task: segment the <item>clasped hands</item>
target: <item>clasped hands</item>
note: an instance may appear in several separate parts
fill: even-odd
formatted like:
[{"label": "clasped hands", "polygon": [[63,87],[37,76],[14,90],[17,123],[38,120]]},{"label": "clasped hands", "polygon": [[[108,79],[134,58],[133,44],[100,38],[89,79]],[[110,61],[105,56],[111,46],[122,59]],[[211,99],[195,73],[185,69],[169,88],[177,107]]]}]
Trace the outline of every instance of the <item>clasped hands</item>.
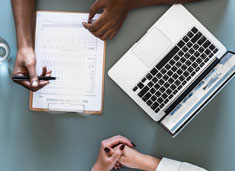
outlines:
[{"label": "clasped hands", "polygon": [[92,171],[108,171],[114,169],[119,169],[119,170],[124,166],[131,168],[135,168],[137,169],[155,171],[157,167],[160,160],[150,156],[142,154],[134,149],[136,147],[134,143],[133,143],[128,139],[122,136],[118,135],[103,141],[102,142],[100,148],[99,154],[95,163],[92,169]]}]

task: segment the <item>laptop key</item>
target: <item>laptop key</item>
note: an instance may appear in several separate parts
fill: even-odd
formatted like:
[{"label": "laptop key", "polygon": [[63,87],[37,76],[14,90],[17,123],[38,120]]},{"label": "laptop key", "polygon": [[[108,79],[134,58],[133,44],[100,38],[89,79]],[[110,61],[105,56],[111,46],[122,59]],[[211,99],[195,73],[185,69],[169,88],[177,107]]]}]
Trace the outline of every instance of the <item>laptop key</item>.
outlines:
[{"label": "laptop key", "polygon": [[174,73],[177,69],[177,67],[175,66],[174,67],[173,65],[172,70]]},{"label": "laptop key", "polygon": [[162,85],[164,82],[163,78],[162,80],[161,78],[158,82],[158,84]]},{"label": "laptop key", "polygon": [[156,102],[157,98],[154,94],[150,99],[154,102],[155,100]]},{"label": "laptop key", "polygon": [[174,82],[174,79],[171,78],[167,81],[171,84]]},{"label": "laptop key", "polygon": [[178,61],[180,57],[177,55],[175,55],[174,58],[175,61]]},{"label": "laptop key", "polygon": [[207,40],[205,36],[202,36],[197,43],[200,45],[201,45]]},{"label": "laptop key", "polygon": [[161,60],[157,65],[156,67],[159,71],[171,58],[172,60],[172,56],[173,58],[175,54],[179,52],[177,51],[181,50],[176,46]]},{"label": "laptop key", "polygon": [[138,94],[139,97],[143,97],[144,94],[147,93],[147,92],[149,89],[148,85],[147,87],[146,85]]},{"label": "laptop key", "polygon": [[163,76],[161,75],[163,74],[159,73],[155,76],[159,79]]},{"label": "laptop key", "polygon": [[167,89],[166,92],[169,96],[172,92],[172,90],[171,89]]},{"label": "laptop key", "polygon": [[186,44],[181,40],[177,45],[181,48]]},{"label": "laptop key", "polygon": [[163,99],[166,99],[168,95],[165,93],[163,93],[162,96]]},{"label": "laptop key", "polygon": [[138,88],[137,86],[133,88],[134,93]]},{"label": "laptop key", "polygon": [[150,91],[153,95],[156,91],[154,88],[151,88]]},{"label": "laptop key", "polygon": [[186,41],[186,44],[189,40],[189,39],[186,35],[183,39],[185,43]]},{"label": "laptop key", "polygon": [[141,89],[144,87],[144,84],[140,82],[140,84],[139,82],[137,86]]},{"label": "laptop key", "polygon": [[164,75],[163,80],[167,81],[169,78],[169,76],[168,75]]},{"label": "laptop key", "polygon": [[202,35],[202,33],[201,32],[197,32],[197,34],[191,39],[192,43],[194,43],[198,41],[198,40]]},{"label": "laptop key", "polygon": [[158,113],[160,110],[160,108],[157,108],[155,111],[155,113]]},{"label": "laptop key", "polygon": [[185,78],[182,74],[179,78],[179,79],[181,82],[184,81]]},{"label": "laptop key", "polygon": [[162,94],[160,93],[162,92],[158,91],[154,94],[158,97]]},{"label": "laptop key", "polygon": [[146,96],[145,94],[143,98],[142,97],[143,101],[147,102],[146,101],[151,97],[151,94],[148,92],[147,94],[146,92]]},{"label": "laptop key", "polygon": [[150,88],[155,84],[151,81],[147,84],[149,87]]},{"label": "laptop key", "polygon": [[188,50],[188,49],[185,45],[182,50],[185,52],[189,51]]},{"label": "laptop key", "polygon": [[215,47],[212,43],[209,48],[212,52],[215,48]]},{"label": "laptop key", "polygon": [[167,89],[163,87],[162,88],[161,86],[160,90],[162,93]]},{"label": "laptop key", "polygon": [[176,79],[180,76],[179,75],[175,73],[172,77],[175,79]]},{"label": "laptop key", "polygon": [[142,83],[143,83],[148,79],[144,78],[142,79]]},{"label": "laptop key", "polygon": [[162,101],[164,100],[160,97],[157,101],[160,103],[164,102]]},{"label": "laptop key", "polygon": [[190,48],[194,45],[190,42],[188,42],[187,45],[188,48]]},{"label": "laptop key", "polygon": [[156,83],[158,80],[155,76],[152,80],[153,83]]},{"label": "laptop key", "polygon": [[218,51],[217,47],[213,52],[214,54],[218,52]]},{"label": "laptop key", "polygon": [[187,36],[190,38],[192,38],[194,34],[190,31],[191,32],[188,32]]},{"label": "laptop key", "polygon": [[148,100],[147,103],[148,106],[150,106],[154,103],[150,100]]},{"label": "laptop key", "polygon": [[159,89],[160,87],[160,85],[158,83],[154,85],[155,90],[156,89]]},{"label": "laptop key", "polygon": [[159,108],[162,109],[164,106],[164,104],[161,104]]},{"label": "laptop key", "polygon": [[179,51],[178,54],[179,56],[183,56],[184,52],[183,51]]},{"label": "laptop key", "polygon": [[177,72],[178,75],[180,75],[184,72],[180,69],[178,69]]},{"label": "laptop key", "polygon": [[206,49],[209,45],[210,47],[211,43],[208,39],[203,45],[203,47]]},{"label": "laptop key", "polygon": [[196,44],[192,47],[196,50],[200,47],[198,46],[200,45]]},{"label": "laptop key", "polygon": [[169,100],[167,99],[163,102],[166,104],[167,104]]},{"label": "laptop key", "polygon": [[153,75],[155,75],[157,73],[157,69],[154,68],[149,72]]},{"label": "laptop key", "polygon": [[195,27],[194,26],[191,30],[195,35],[198,31],[199,30]]},{"label": "laptop key", "polygon": [[208,48],[205,52],[208,56],[211,52]]},{"label": "laptop key", "polygon": [[158,102],[157,102],[153,103],[153,105],[151,107],[151,109],[155,110],[159,105]]},{"label": "laptop key", "polygon": [[146,77],[149,81],[150,80],[154,77],[149,73],[146,75]]},{"label": "laptop key", "polygon": [[163,74],[165,74],[167,71],[164,67],[160,72]]},{"label": "laptop key", "polygon": [[188,81],[193,77],[189,76],[185,79]]}]

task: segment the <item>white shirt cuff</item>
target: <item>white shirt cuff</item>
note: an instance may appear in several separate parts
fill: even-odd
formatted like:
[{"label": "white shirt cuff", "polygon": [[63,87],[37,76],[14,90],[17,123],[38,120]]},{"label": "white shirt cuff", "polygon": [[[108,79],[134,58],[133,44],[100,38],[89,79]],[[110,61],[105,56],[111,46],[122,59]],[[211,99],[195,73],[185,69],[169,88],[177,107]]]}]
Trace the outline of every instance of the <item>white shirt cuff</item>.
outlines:
[{"label": "white shirt cuff", "polygon": [[156,171],[178,171],[179,168],[181,164],[181,162],[175,160],[164,158],[162,158],[158,166]]},{"label": "white shirt cuff", "polygon": [[160,162],[156,170],[157,171],[206,171],[206,170],[197,166],[193,165],[189,163],[181,162],[175,160],[164,158],[160,161]]}]

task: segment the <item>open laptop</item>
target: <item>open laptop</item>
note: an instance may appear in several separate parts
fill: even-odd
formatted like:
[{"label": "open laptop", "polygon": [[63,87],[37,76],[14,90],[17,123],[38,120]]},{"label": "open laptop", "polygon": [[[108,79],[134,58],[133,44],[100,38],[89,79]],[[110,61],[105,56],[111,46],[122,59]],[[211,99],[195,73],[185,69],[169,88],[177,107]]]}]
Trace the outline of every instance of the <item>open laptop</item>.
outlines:
[{"label": "open laptop", "polygon": [[137,43],[133,45],[121,59],[109,70],[108,74],[145,112],[155,121],[159,122],[173,111],[178,105],[200,82],[219,62],[226,52],[226,48],[182,5],[178,4],[172,6],[147,32]]}]

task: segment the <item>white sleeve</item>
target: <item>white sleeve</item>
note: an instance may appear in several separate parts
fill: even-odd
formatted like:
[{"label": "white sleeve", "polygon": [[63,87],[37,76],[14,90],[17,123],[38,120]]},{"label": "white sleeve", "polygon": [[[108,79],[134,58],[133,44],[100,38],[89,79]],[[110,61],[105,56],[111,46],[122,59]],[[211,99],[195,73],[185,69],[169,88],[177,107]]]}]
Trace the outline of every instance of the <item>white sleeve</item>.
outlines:
[{"label": "white sleeve", "polygon": [[177,161],[175,160],[164,158],[163,158],[160,162],[156,170],[157,171],[207,171],[204,169],[199,167],[188,163],[182,162]]}]

